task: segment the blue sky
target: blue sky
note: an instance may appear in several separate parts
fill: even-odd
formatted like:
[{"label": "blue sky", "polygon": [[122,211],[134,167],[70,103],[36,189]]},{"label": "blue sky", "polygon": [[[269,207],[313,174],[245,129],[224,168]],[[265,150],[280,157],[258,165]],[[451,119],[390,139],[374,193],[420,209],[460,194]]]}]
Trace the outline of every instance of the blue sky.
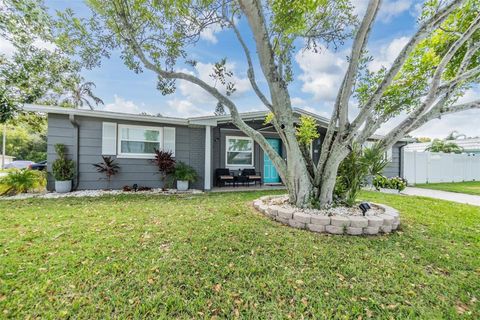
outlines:
[{"label": "blue sky", "polygon": [[[149,71],[137,75],[128,69],[115,51],[110,59],[104,59],[101,67],[83,72],[84,77],[97,85],[96,94],[105,101],[104,110],[138,113],[144,111],[154,114],[159,113],[170,116],[190,116],[212,114],[217,101],[190,83],[177,82],[177,93],[164,97],[156,88],[156,75]],[[335,49],[327,47],[319,53],[297,51],[294,61],[295,79],[290,86],[290,92],[294,105],[326,116],[330,115],[332,101],[336,94],[338,85],[346,68],[346,59],[349,47]],[[194,71],[208,81],[212,63],[224,57],[228,57],[229,66],[233,69],[238,91],[232,96],[241,111],[263,110],[261,103],[254,95],[246,78],[246,65],[243,53],[232,32],[210,29],[202,35],[202,40],[188,52],[200,63]],[[417,0],[385,0],[376,23],[370,42],[369,51],[376,58],[369,66],[374,70],[391,63],[415,29],[421,1]],[[416,132],[416,136],[444,137],[452,130],[458,130],[470,136],[480,135],[478,111],[471,111],[448,117],[439,121],[435,120]],[[46,0],[46,5],[52,10],[62,10],[69,7],[81,15],[88,15],[88,10],[81,0],[64,1],[58,0]],[[353,0],[356,10],[360,15],[367,4],[367,0]],[[466,94],[467,101],[478,96],[478,91],[471,91]],[[250,43],[244,22],[240,22],[241,28]],[[387,130],[393,124],[388,124],[383,130]],[[260,79],[260,83],[263,87],[265,82]],[[261,73],[258,67],[256,73]]]}]

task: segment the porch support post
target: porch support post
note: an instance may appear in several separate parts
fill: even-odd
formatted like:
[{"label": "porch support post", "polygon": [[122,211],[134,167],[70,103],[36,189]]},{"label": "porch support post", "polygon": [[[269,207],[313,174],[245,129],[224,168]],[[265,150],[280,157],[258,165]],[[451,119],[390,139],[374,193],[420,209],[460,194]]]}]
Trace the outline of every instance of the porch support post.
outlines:
[{"label": "porch support post", "polygon": [[204,180],[204,189],[206,190],[210,190],[211,188],[211,164],[212,166],[211,159],[211,143],[212,145],[211,136],[211,126],[206,124],[205,129],[205,159]]}]

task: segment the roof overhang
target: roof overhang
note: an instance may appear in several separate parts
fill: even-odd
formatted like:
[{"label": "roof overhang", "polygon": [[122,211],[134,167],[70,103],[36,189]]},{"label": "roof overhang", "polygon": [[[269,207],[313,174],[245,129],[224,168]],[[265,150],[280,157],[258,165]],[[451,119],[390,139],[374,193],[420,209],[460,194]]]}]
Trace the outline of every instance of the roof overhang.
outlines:
[{"label": "roof overhang", "polygon": [[188,119],[177,118],[171,117],[161,117],[144,115],[140,115],[124,113],[106,111],[92,110],[80,109],[64,108],[52,106],[46,106],[30,104],[23,105],[23,110],[33,112],[37,112],[49,114],[59,114],[79,116],[110,119],[149,122],[166,124],[179,125],[183,125],[187,126],[189,123]]},{"label": "roof overhang", "polygon": [[[294,115],[299,116],[303,115],[312,117],[319,122],[320,126],[325,127],[329,126],[329,119],[318,115],[314,113],[298,108],[293,108]],[[233,121],[231,115],[224,115],[222,116],[206,116],[190,118],[189,119],[190,122],[203,120],[202,121],[210,120],[208,121],[214,121],[218,124],[229,123]],[[250,112],[240,113],[241,118],[245,121],[252,121],[259,120],[263,121],[269,112],[269,111],[265,110],[263,111],[256,111]]]}]

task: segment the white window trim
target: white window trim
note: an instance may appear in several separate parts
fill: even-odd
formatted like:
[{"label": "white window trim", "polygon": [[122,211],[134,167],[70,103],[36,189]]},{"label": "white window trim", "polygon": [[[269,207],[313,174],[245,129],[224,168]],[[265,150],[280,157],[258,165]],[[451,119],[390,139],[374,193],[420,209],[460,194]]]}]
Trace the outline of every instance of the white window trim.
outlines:
[{"label": "white window trim", "polygon": [[[150,159],[156,158],[154,153],[150,154],[138,153],[122,153],[121,150],[122,136],[121,138],[122,128],[137,128],[147,130],[159,131],[159,150],[163,149],[163,127],[142,126],[138,125],[132,125],[118,124],[117,137],[117,158],[127,158]],[[155,141],[143,140],[132,140],[130,141],[147,142],[153,142]]]},{"label": "white window trim", "polygon": [[393,162],[393,147],[391,147],[385,151],[384,156],[386,160],[390,163]]},{"label": "white window trim", "polygon": [[[243,136],[226,136],[225,141],[225,163],[226,167],[243,168],[249,168],[254,167],[254,149],[255,147],[253,139],[249,137]],[[251,160],[251,164],[228,164],[228,143],[229,139],[238,139],[247,140],[251,141],[252,147],[251,153],[252,155]],[[242,151],[246,153],[248,151]]]},{"label": "white window trim", "polygon": [[[113,122],[102,122],[102,147],[101,154],[104,155],[111,155],[116,156],[117,152],[117,123]],[[114,129],[113,137],[107,137],[105,136],[106,126],[110,126],[109,125],[115,128]],[[109,138],[111,138],[113,143],[112,152],[108,152],[106,144]]]}]

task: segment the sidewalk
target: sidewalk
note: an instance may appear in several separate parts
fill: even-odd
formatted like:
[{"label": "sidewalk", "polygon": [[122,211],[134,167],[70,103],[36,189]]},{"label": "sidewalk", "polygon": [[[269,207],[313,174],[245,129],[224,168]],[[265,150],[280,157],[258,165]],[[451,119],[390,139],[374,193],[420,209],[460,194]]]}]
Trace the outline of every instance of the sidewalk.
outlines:
[{"label": "sidewalk", "polygon": [[407,187],[404,191],[400,192],[403,194],[408,195],[428,197],[450,201],[467,204],[478,206],[480,206],[480,196],[471,195],[460,193],[449,192],[437,190],[419,188],[411,187]]}]

